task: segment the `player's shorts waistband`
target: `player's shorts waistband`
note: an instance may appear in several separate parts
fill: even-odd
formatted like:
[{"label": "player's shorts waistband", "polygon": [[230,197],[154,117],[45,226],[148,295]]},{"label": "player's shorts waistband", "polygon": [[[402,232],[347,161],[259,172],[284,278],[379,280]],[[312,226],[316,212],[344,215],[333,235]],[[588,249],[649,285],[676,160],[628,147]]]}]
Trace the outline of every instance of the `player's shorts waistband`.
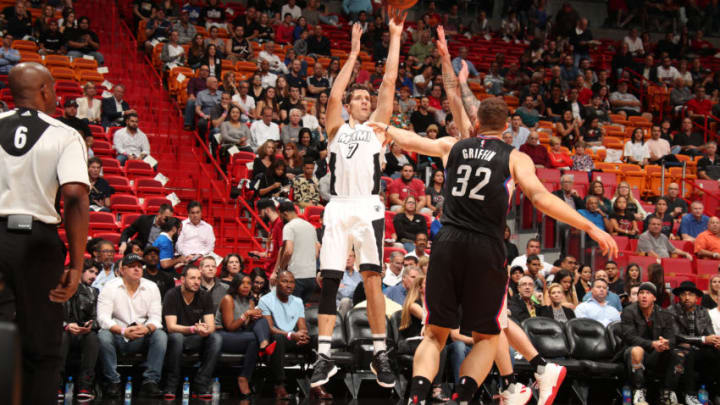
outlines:
[{"label": "player's shorts waistband", "polygon": [[377,202],[380,200],[379,195],[373,195],[369,196],[331,196],[330,202],[338,201],[339,202]]}]

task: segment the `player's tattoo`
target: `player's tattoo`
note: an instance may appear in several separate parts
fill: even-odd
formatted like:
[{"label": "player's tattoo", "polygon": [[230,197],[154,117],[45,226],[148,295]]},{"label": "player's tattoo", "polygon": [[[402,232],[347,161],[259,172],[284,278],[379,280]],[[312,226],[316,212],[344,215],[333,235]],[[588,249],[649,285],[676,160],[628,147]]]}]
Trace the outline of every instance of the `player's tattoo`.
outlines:
[{"label": "player's tattoo", "polygon": [[457,77],[449,72],[445,72],[445,69],[443,69],[442,78],[444,86],[447,89],[453,89],[457,88],[458,84],[458,82]]},{"label": "player's tattoo", "polygon": [[463,105],[468,116],[471,117],[476,113],[479,107],[480,102],[476,98],[466,82],[460,84]]}]

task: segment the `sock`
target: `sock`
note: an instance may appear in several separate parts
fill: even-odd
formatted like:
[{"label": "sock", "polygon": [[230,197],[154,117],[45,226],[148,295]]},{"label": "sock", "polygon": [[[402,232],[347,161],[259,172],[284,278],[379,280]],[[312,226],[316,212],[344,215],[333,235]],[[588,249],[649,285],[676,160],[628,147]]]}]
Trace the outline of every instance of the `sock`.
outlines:
[{"label": "sock", "polygon": [[478,384],[474,379],[468,376],[461,376],[457,385],[455,389],[456,393],[453,395],[453,399],[461,405],[467,404],[474,396],[478,388]]},{"label": "sock", "polygon": [[534,357],[534,358],[530,360],[530,364],[536,371],[536,373],[541,374],[544,372],[544,368],[547,364],[547,363],[544,358],[542,358],[539,354]]},{"label": "sock", "polygon": [[424,377],[420,376],[416,376],[411,379],[410,395],[410,399],[409,404],[424,404],[426,399],[427,398],[432,387],[431,381]]},{"label": "sock", "polygon": [[632,364],[631,382],[634,390],[641,389],[645,385],[644,374],[644,366],[641,362],[640,364]]},{"label": "sock", "polygon": [[386,344],[386,334],[372,334],[372,335],[374,354],[376,354],[381,351],[385,351],[387,349]]},{"label": "sock", "polygon": [[319,336],[318,339],[318,354],[321,354],[329,357],[330,353],[332,337],[330,336]]},{"label": "sock", "polygon": [[509,386],[517,382],[515,374],[514,373],[506,376],[501,376],[500,390],[503,391],[507,390]]}]

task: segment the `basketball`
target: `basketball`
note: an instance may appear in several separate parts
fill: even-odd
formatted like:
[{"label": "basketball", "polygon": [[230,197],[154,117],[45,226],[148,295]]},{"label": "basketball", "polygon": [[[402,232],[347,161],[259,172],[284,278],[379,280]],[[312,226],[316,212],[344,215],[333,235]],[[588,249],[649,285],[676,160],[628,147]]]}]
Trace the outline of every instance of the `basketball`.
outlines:
[{"label": "basketball", "polygon": [[385,3],[397,9],[401,10],[405,10],[410,8],[414,6],[417,2],[417,0],[385,0]]}]

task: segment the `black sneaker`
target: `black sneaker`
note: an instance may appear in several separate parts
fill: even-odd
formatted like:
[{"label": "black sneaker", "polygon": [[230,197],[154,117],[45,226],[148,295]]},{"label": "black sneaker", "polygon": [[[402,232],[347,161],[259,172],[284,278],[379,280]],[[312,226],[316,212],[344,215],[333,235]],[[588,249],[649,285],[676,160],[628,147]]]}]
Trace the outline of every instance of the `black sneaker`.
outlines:
[{"label": "black sneaker", "polygon": [[383,387],[388,388],[393,388],[395,385],[395,377],[390,364],[390,361],[387,350],[383,350],[376,353],[371,361],[370,366],[371,371],[376,375],[378,384]]},{"label": "black sneaker", "polygon": [[323,385],[327,383],[331,377],[335,375],[338,370],[334,363],[330,358],[323,354],[318,354],[317,360],[313,366],[313,372],[311,378],[310,384],[311,388],[315,388]]},{"label": "black sneaker", "polygon": [[143,383],[140,392],[141,396],[147,398],[154,398],[163,396],[163,391],[159,387],[157,383],[150,381]]},{"label": "black sneaker", "polygon": [[110,383],[105,386],[105,387],[103,391],[104,397],[113,399],[116,398],[120,398],[121,396],[120,384],[118,383]]}]

